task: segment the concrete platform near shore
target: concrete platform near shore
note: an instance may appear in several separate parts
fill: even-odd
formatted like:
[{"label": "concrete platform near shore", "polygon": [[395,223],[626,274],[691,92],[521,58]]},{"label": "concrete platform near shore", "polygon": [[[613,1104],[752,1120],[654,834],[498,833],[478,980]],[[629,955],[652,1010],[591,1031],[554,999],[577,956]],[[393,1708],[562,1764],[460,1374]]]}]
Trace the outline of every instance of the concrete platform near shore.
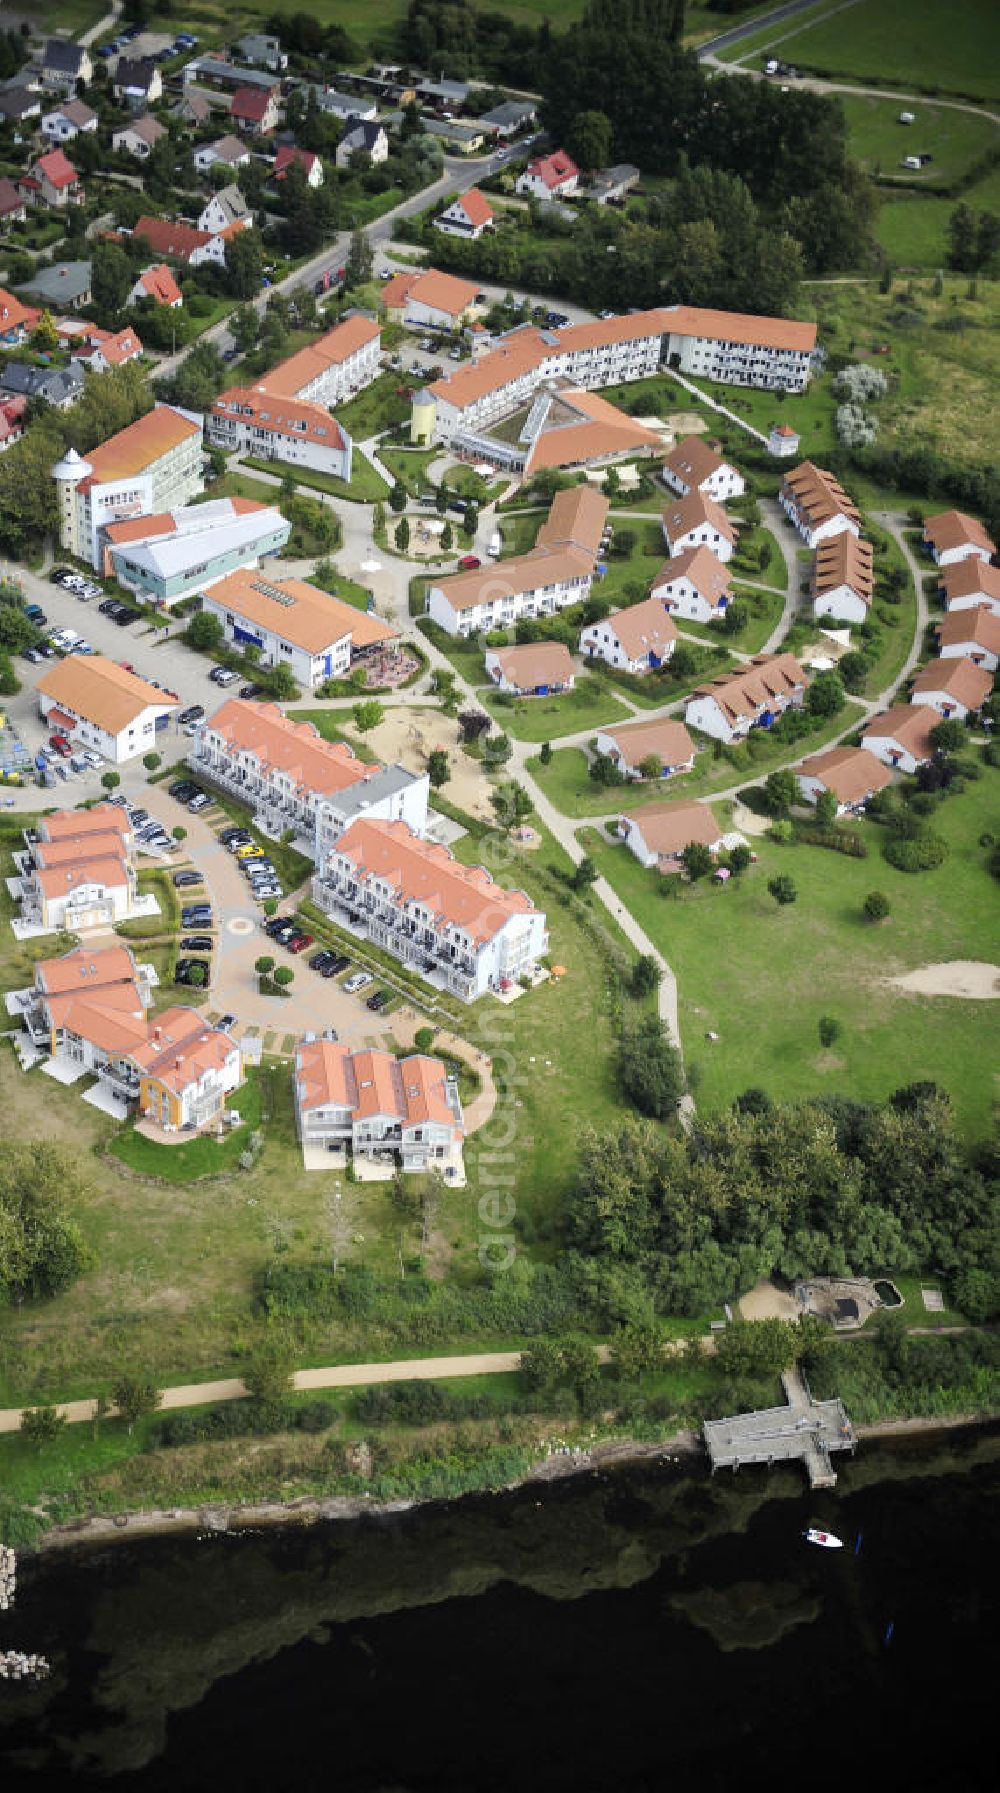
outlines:
[{"label": "concrete platform near shore", "polygon": [[782,1374],[782,1381],[788,1400],[788,1405],[703,1423],[703,1434],[713,1470],[753,1465],[772,1467],[775,1463],[802,1459],[812,1488],[833,1487],[837,1479],[830,1460],[832,1453],[846,1449],[853,1452],[857,1441],[842,1402],[838,1399],[816,1402],[812,1397],[798,1368]]}]

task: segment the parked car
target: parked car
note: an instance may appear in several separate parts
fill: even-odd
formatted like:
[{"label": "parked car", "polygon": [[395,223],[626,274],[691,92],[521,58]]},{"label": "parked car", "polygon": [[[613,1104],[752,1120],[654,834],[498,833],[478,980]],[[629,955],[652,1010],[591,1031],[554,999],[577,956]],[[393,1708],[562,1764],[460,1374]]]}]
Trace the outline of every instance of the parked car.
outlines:
[{"label": "parked car", "polygon": [[212,800],[205,792],[201,791],[188,802],[187,806],[190,813],[196,814],[210,805]]},{"label": "parked car", "polygon": [[174,982],[186,986],[204,988],[209,984],[211,972],[209,963],[201,959],[183,959],[176,962],[174,973]]},{"label": "parked car", "polygon": [[367,999],[367,1006],[370,1011],[377,1012],[381,1011],[387,1004],[389,1000],[389,992],[384,990],[380,990]]},{"label": "parked car", "polygon": [[39,649],[34,647],[29,647],[22,650],[22,657],[27,661],[31,663],[42,663],[45,657]]},{"label": "parked car", "polygon": [[124,604],[120,604],[112,615],[112,619],[118,627],[128,627],[138,619],[141,611]]},{"label": "parked car", "polygon": [[175,781],[168,787],[170,795],[180,802],[189,802],[193,797],[203,794],[201,788],[192,780],[184,778]]},{"label": "parked car", "polygon": [[346,954],[339,954],[333,959],[329,974],[328,975],[335,976],[348,969],[351,962]]},{"label": "parked car", "polygon": [[475,555],[469,554],[460,558],[458,564],[461,571],[480,569],[482,564],[481,560]]},{"label": "parked car", "polygon": [[173,874],[173,883],[176,889],[189,888],[204,882],[202,871],[192,868],[178,871]]},{"label": "parked car", "polygon": [[53,569],[49,575],[50,582],[61,586],[70,573],[71,569],[64,567],[58,567]]},{"label": "parked car", "polygon": [[182,937],[179,944],[182,951],[187,952],[203,953],[212,951],[214,942],[210,935],[195,934],[188,936]]},{"label": "parked car", "polygon": [[238,837],[244,837],[249,838],[248,831],[237,824],[229,824],[219,832],[218,838],[223,844],[228,845]]},{"label": "parked car", "polygon": [[279,900],[283,897],[285,893],[282,885],[276,881],[256,884],[251,886],[251,893],[255,901],[264,902],[272,899]]},{"label": "parked car", "polygon": [[213,925],[213,918],[211,906],[203,901],[182,907],[181,916],[181,925],[183,929],[196,929]]},{"label": "parked car", "polygon": [[199,722],[204,719],[206,712],[204,706],[200,704],[193,704],[184,709],[177,717],[178,723],[182,725]]},{"label": "parked car", "polygon": [[238,695],[241,700],[250,700],[255,698],[262,693],[263,688],[260,684],[250,683],[240,688]]},{"label": "parked car", "polygon": [[343,987],[347,993],[353,994],[358,992],[374,981],[373,974],[363,971],[358,971],[347,979]]},{"label": "parked car", "polygon": [[311,968],[322,973],[328,965],[332,963],[334,955],[330,949],[322,949],[311,956],[308,962]]},{"label": "parked car", "polygon": [[103,766],[104,762],[102,756],[92,749],[82,749],[80,756],[88,767],[94,770],[98,770]]},{"label": "parked car", "polygon": [[221,1031],[228,1032],[237,1024],[237,1016],[231,1013],[227,1013],[220,1017],[215,1026]]},{"label": "parked car", "polygon": [[307,947],[313,943],[314,936],[307,932],[300,932],[286,943],[288,951],[293,954],[299,954]]},{"label": "parked car", "polygon": [[237,843],[234,849],[235,857],[240,860],[250,858],[263,853],[263,850],[252,836],[248,841]]},{"label": "parked car", "polygon": [[233,670],[221,665],[216,665],[211,668],[208,675],[211,681],[221,686],[231,684],[238,676]]}]

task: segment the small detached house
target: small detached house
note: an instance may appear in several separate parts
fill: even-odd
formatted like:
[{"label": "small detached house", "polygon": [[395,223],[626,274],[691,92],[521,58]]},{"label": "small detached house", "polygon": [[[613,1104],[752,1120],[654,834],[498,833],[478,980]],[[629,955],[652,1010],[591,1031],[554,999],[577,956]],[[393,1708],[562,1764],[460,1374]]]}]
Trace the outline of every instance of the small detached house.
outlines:
[{"label": "small detached house", "polygon": [[539,642],[506,648],[488,649],[485,655],[486,672],[498,689],[523,696],[548,696],[554,693],[572,690],[575,680],[574,664],[566,644],[555,642]]},{"label": "small detached house", "polygon": [[655,671],[668,661],[676,646],[677,628],[662,601],[655,596],[612,614],[602,620],[586,626],[581,633],[579,645],[581,653],[591,660],[599,659],[620,670],[639,675]]},{"label": "small detached house", "polygon": [[821,542],[846,530],[856,536],[860,534],[860,513],[833,474],[805,461],[785,475],[779,494],[779,501],[789,519],[809,548],[816,548]]},{"label": "small detached house", "polygon": [[41,100],[37,89],[21,84],[0,89],[0,120],[17,126],[32,118],[41,116]]},{"label": "small detached house", "polygon": [[217,163],[232,169],[247,166],[251,160],[251,152],[238,137],[228,134],[213,142],[201,145],[195,149],[193,157],[195,168],[202,174]]},{"label": "small detached house", "polygon": [[588,196],[598,204],[621,205],[629,192],[639,184],[641,177],[641,171],[637,166],[629,164],[620,164],[600,170],[594,175],[588,190]]},{"label": "small detached house", "polygon": [[665,563],[652,583],[651,596],[660,601],[672,616],[704,624],[723,620],[732,600],[731,582],[726,567],[710,548],[703,547],[686,550]]},{"label": "small detached house", "polygon": [[971,609],[948,614],[938,626],[937,636],[941,658],[967,658],[995,674],[1000,657],[1000,618],[987,604]]},{"label": "small detached house", "polygon": [[44,136],[54,143],[62,144],[82,133],[93,134],[97,129],[98,119],[96,113],[80,99],[70,99],[41,118],[41,129]]},{"label": "small detached house", "polygon": [[518,195],[545,200],[567,197],[576,191],[579,185],[580,171],[570,156],[560,149],[550,155],[538,158],[529,163],[516,182],[515,190]]},{"label": "small detached house", "polygon": [[618,831],[630,850],[643,866],[674,873],[681,867],[681,856],[689,844],[705,845],[714,856],[724,845],[724,835],[709,806],[694,802],[666,802],[652,804],[634,813],[621,815]]},{"label": "small detached house", "polygon": [[821,543],[816,549],[811,580],[814,618],[830,617],[854,624],[866,622],[870,610],[874,588],[873,545],[845,530]]},{"label": "small detached house", "polygon": [[136,119],[112,134],[112,146],[115,151],[126,153],[138,160],[145,160],[158,142],[168,135],[166,127],[151,115],[146,114]]},{"label": "small detached house", "polygon": [[781,459],[794,457],[798,453],[800,444],[800,436],[790,425],[789,424],[772,425],[768,437],[768,450],[773,457]]},{"label": "small detached house", "polygon": [[234,182],[214,193],[204,206],[197,220],[197,229],[214,234],[228,230],[250,228],[253,223],[253,215],[240,188]]},{"label": "small detached house", "polygon": [[156,63],[149,59],[136,59],[123,55],[118,60],[113,78],[113,90],[115,99],[135,110],[153,104],[162,97],[163,89],[161,73]]},{"label": "small detached house", "polygon": [[495,216],[492,206],[478,188],[473,188],[452,202],[434,221],[435,228],[447,234],[468,239],[478,239],[486,229],[494,228]]},{"label": "small detached house", "polygon": [[88,48],[70,39],[52,38],[47,41],[41,60],[41,76],[43,84],[50,88],[60,88],[67,92],[74,92],[78,80],[87,86],[93,78],[93,64]]},{"label": "small detached house", "polygon": [[235,92],[231,101],[230,114],[235,127],[253,137],[264,137],[272,134],[279,123],[278,90],[273,88],[264,90],[251,87],[242,87]]},{"label": "small detached house", "polygon": [[383,126],[377,120],[373,121],[356,119],[348,122],[346,130],[337,147],[335,157],[336,166],[341,169],[350,167],[352,156],[356,153],[367,153],[374,167],[388,160],[389,147],[387,134]]},{"label": "small detached house", "polygon": [[88,326],[82,338],[78,338],[71,352],[71,360],[80,362],[94,372],[100,373],[141,358],[143,351],[143,346],[136,332],[128,327],[115,333],[93,326]]},{"label": "small detached house", "polygon": [[979,557],[973,556],[944,568],[939,589],[949,613],[985,606],[1000,617],[1000,569]]},{"label": "small detached house", "polygon": [[156,304],[174,308],[182,308],[183,296],[167,263],[159,263],[143,271],[139,276],[129,295],[129,303],[134,304],[146,299],[152,299]]},{"label": "small detached house", "polygon": [[26,341],[37,324],[40,314],[37,308],[27,306],[14,295],[0,288],[0,347],[18,347]]},{"label": "small detached house", "polygon": [[837,798],[838,815],[859,813],[872,795],[892,782],[892,773],[885,764],[864,748],[840,745],[808,757],[796,770],[801,795],[805,801],[814,805],[822,793],[829,791]]},{"label": "small detached house", "polygon": [[913,682],[911,702],[930,706],[937,710],[942,718],[964,720],[967,715],[978,713],[993,691],[993,675],[968,657],[933,660],[917,674]]},{"label": "small detached house", "polygon": [[25,196],[19,192],[9,177],[3,175],[0,179],[0,230],[16,222],[27,222],[27,204]]},{"label": "small detached house", "polygon": [[662,530],[671,558],[696,547],[708,547],[721,562],[729,562],[736,544],[736,531],[719,504],[695,489],[686,497],[667,507],[662,515]]},{"label": "small detached house", "polygon": [[677,444],[663,463],[662,478],[668,488],[682,498],[696,490],[722,504],[745,493],[745,481],[737,469],[729,463],[702,436],[690,435]]},{"label": "small detached house", "polygon": [[77,171],[61,149],[54,148],[39,158],[24,185],[32,185],[35,189],[38,202],[55,209],[65,208],[71,205],[82,205],[85,200],[85,191]]},{"label": "small detached house", "polygon": [[938,566],[945,567],[976,557],[989,562],[997,552],[996,545],[978,520],[955,509],[926,518],[924,525],[924,547]]},{"label": "small detached house", "polygon": [[655,719],[601,729],[596,736],[595,749],[598,754],[608,757],[622,774],[629,779],[643,778],[654,759],[658,762],[658,777],[665,778],[692,770],[696,748],[684,723],[668,718]]},{"label": "small detached house", "polygon": [[314,190],[322,185],[324,180],[324,173],[322,161],[319,155],[314,152],[291,145],[285,145],[278,149],[272,171],[272,179],[279,184],[284,181],[293,167],[301,168],[307,185]]},{"label": "small detached house", "polygon": [[939,712],[927,704],[899,704],[877,715],[868,723],[862,736],[862,746],[885,765],[910,775],[934,756],[929,734],[941,720]]},{"label": "small detached house", "polygon": [[755,727],[770,728],[789,707],[802,705],[808,681],[804,670],[792,653],[783,652],[770,655],[758,655],[736,670],[721,675],[695,690],[686,706],[685,719],[689,725],[714,738],[728,743],[742,739]]}]

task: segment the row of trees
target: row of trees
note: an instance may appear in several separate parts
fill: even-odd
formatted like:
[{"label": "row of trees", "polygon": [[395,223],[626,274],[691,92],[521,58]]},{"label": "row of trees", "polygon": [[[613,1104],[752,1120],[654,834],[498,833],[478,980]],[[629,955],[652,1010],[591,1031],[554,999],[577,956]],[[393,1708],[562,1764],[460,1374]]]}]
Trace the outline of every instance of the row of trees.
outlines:
[{"label": "row of trees", "polygon": [[1000,1295],[995,1258],[999,1191],[994,1157],[979,1167],[970,1162],[958,1140],[947,1096],[930,1084],[902,1088],[882,1107],[829,1099],[775,1108],[761,1092],[748,1092],[729,1113],[701,1116],[688,1133],[676,1139],[644,1122],[626,1122],[610,1135],[588,1135],[567,1213],[566,1236],[572,1249],[605,1261],[617,1259],[637,1267],[662,1311],[698,1313],[719,1305],[774,1271],[790,1280],[820,1271],[838,1275],[935,1266],[951,1278],[958,1298],[970,1279],[992,1278],[990,1304]]}]

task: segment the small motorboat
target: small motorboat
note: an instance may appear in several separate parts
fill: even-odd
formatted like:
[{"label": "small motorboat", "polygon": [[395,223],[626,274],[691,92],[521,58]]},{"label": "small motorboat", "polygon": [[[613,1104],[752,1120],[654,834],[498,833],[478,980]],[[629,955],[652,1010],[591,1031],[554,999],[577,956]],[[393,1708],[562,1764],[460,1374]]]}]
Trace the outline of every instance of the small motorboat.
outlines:
[{"label": "small motorboat", "polygon": [[815,1528],[808,1528],[803,1535],[807,1542],[828,1549],[843,1549],[843,1541],[835,1535]]}]

